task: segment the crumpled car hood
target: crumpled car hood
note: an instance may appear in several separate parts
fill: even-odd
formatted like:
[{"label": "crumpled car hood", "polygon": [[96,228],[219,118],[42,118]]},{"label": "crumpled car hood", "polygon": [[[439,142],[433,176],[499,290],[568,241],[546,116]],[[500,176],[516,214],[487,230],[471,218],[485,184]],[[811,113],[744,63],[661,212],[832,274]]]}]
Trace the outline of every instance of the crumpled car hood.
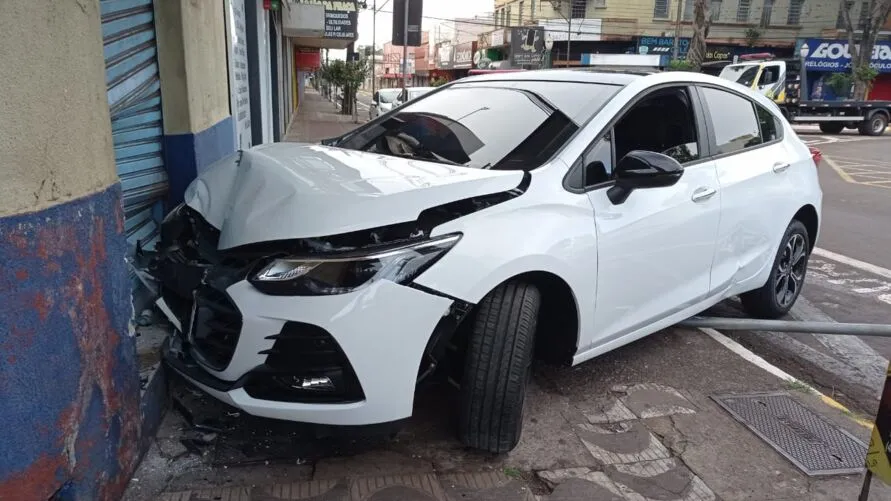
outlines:
[{"label": "crumpled car hood", "polygon": [[523,172],[483,170],[316,145],[293,143],[272,143],[250,149],[217,162],[199,174],[185,192],[185,203],[198,212],[212,225],[220,230],[219,250],[258,242],[327,236],[414,220],[425,209],[462,199],[506,191],[517,187],[523,178]]}]

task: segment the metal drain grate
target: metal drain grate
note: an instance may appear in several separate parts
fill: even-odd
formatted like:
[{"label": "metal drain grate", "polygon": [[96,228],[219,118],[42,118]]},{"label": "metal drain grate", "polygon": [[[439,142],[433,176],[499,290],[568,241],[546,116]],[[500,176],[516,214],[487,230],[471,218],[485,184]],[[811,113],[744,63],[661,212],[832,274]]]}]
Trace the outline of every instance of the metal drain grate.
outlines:
[{"label": "metal drain grate", "polygon": [[787,394],[780,392],[715,396],[711,397],[736,419],[765,441],[809,476],[860,473],[863,469],[867,446],[849,433],[836,426],[798,402]]}]

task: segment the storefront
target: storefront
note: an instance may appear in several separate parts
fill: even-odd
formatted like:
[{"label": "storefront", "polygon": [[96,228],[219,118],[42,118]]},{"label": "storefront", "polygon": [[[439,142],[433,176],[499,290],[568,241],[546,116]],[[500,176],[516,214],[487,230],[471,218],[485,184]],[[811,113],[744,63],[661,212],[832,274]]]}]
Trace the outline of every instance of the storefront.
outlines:
[{"label": "storefront", "polygon": [[[747,54],[762,53],[770,53],[779,58],[791,56],[791,47],[756,46],[752,47],[724,44],[707,44],[706,54],[703,63],[710,63],[722,61],[736,62],[740,56]],[[674,50],[674,37],[657,37],[645,36],[636,38],[636,53],[643,55],[660,55],[660,67],[666,67],[673,58]],[[678,42],[678,59],[685,59],[692,39],[688,37],[679,37]]]},{"label": "storefront", "polygon": [[[850,74],[851,57],[847,41],[831,39],[801,39],[796,45],[796,53],[804,53],[804,67],[807,72],[807,78],[810,99],[819,100],[832,100],[837,99],[836,92],[829,83],[830,75],[837,73]],[[891,41],[877,41],[872,55],[871,66],[879,73],[868,93],[867,98],[873,100],[891,100]]]},{"label": "storefront", "polygon": [[454,79],[462,78],[468,76],[468,71],[476,67],[474,62],[477,45],[477,42],[468,42],[455,45],[453,51],[453,58],[452,62],[453,74]]}]

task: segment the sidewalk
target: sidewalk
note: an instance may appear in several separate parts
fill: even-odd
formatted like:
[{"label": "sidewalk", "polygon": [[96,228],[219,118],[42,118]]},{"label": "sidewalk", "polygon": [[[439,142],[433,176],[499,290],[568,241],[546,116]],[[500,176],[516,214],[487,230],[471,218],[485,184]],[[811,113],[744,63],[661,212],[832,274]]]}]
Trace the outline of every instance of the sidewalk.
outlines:
[{"label": "sidewalk", "polygon": [[[862,479],[856,467],[861,464],[870,432],[848,413],[837,410],[794,384],[790,384],[761,369],[703,332],[671,328],[574,368],[537,365],[527,399],[523,435],[519,446],[509,454],[494,457],[465,449],[454,437],[451,407],[455,393],[446,387],[419,393],[414,417],[394,438],[358,439],[317,438],[296,424],[250,417],[175,382],[171,389],[175,401],[124,501],[281,501],[288,500],[339,501],[739,501],[844,501],[856,499]],[[737,405],[748,393],[782,394],[786,405],[818,413],[818,432],[835,426],[845,431],[849,450],[839,450],[837,460],[852,462],[855,470],[846,475],[808,476],[727,412],[715,399],[733,393],[725,405]],[[771,428],[790,442],[805,440],[801,453],[824,448],[826,439],[805,421],[785,416]],[[876,481],[869,501],[888,501],[889,489]]]},{"label": "sidewalk", "polygon": [[[284,137],[284,141],[316,143],[323,139],[339,136],[358,126],[351,115],[341,115],[333,103],[325,98],[312,87],[306,87],[303,101],[299,105],[296,115]],[[363,120],[363,114],[359,113],[360,124]]]}]

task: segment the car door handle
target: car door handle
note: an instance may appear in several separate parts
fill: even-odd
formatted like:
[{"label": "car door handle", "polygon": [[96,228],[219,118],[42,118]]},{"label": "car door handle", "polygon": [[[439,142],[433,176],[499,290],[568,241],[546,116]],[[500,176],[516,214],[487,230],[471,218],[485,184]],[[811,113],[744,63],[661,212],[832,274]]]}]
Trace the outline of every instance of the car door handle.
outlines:
[{"label": "car door handle", "polygon": [[790,163],[786,163],[778,162],[773,165],[772,169],[775,173],[779,173],[783,172],[788,169],[791,165]]},{"label": "car door handle", "polygon": [[697,202],[703,202],[709,199],[718,192],[714,188],[706,187],[701,187],[696,189],[693,193],[691,197],[692,201]]}]

